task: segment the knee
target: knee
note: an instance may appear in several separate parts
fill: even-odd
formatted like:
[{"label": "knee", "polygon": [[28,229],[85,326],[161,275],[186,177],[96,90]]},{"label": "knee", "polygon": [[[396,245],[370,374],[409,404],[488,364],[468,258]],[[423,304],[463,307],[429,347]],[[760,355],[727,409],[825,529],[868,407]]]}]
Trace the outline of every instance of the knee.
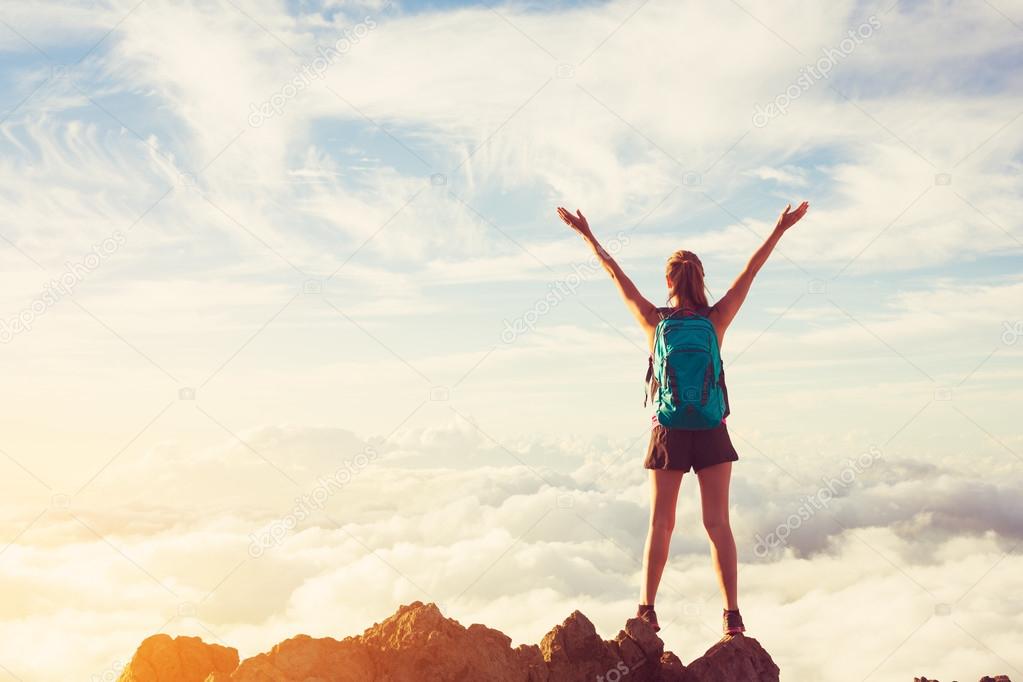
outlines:
[{"label": "knee", "polygon": [[703,524],[708,535],[712,538],[723,537],[731,532],[729,520],[727,516],[704,516],[703,520]]},{"label": "knee", "polygon": [[674,530],[675,520],[673,516],[669,517],[667,516],[663,517],[653,516],[650,521],[650,530],[653,535],[670,536]]}]

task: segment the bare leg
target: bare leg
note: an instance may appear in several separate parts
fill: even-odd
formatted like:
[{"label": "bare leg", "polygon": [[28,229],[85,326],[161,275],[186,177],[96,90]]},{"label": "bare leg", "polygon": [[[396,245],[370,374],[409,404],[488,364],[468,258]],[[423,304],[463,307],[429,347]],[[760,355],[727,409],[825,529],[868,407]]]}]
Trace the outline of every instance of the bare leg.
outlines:
[{"label": "bare leg", "polygon": [[701,495],[703,522],[710,539],[712,558],[717,574],[726,609],[737,610],[737,557],[735,544],[729,521],[729,488],[731,469],[731,462],[725,462],[702,469],[697,474],[701,491]]},{"label": "bare leg", "polygon": [[676,507],[683,471],[657,470],[650,470],[651,494],[651,505],[650,522],[644,555],[644,580],[641,590],[640,603],[653,605],[657,590],[668,556],[671,537],[674,528]]}]

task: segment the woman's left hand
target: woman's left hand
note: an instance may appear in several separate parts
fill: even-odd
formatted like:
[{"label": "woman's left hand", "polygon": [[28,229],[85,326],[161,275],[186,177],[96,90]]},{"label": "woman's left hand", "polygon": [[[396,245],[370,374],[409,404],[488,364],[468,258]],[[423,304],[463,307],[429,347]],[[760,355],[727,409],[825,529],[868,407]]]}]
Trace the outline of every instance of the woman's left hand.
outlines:
[{"label": "woman's left hand", "polygon": [[791,204],[787,205],[779,217],[776,228],[784,231],[791,227],[803,217],[808,209],[808,202],[804,201],[793,211],[791,208]]}]

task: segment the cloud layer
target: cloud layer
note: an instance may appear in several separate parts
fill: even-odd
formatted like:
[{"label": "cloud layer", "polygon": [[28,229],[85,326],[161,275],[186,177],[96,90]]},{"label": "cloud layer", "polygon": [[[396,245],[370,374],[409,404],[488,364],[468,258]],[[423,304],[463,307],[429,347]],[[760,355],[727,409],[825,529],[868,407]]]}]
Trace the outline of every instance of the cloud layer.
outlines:
[{"label": "cloud layer", "polygon": [[[647,514],[646,481],[639,463],[645,443],[541,442],[508,446],[495,443],[456,417],[431,429],[402,431],[389,443],[365,441],[342,429],[268,429],[182,462],[167,445],[111,467],[82,498],[52,505],[3,553],[4,582],[17,597],[5,601],[2,661],[23,679],[101,672],[151,632],[189,633],[230,644],[250,656],[295,632],[337,636],[353,633],[386,615],[392,605],[421,598],[438,602],[453,618],[499,627],[519,642],[535,641],[574,607],[587,611],[602,632],[612,632],[634,607]],[[926,664],[931,675],[968,675],[1020,667],[1006,626],[1018,615],[1020,522],[1018,469],[994,481],[962,475],[932,461],[895,456],[885,451],[851,453],[845,462],[819,461],[815,467],[770,461],[752,448],[743,448],[734,484],[733,521],[743,569],[744,610],[755,631],[789,675],[839,680],[874,673],[881,679],[904,677]],[[683,657],[696,657],[714,638],[719,600],[710,570],[694,481],[684,482],[679,527],[660,597],[667,639]],[[39,642],[58,641],[75,655],[55,660],[37,657]],[[842,648],[815,647],[822,621]],[[989,472],[1005,465],[996,457],[973,462]],[[27,519],[7,518],[4,533],[15,533]],[[88,637],[99,628],[108,633],[99,645]],[[131,488],[137,495],[129,500],[113,496]],[[763,552],[764,537],[781,537]],[[884,655],[912,635],[891,659]]]}]

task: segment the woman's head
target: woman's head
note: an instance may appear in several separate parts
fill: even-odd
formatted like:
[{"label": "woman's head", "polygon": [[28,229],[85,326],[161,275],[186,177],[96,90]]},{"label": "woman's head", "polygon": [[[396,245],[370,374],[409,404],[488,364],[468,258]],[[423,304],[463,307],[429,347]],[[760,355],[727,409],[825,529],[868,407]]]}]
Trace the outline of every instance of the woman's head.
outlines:
[{"label": "woman's head", "polygon": [[668,289],[668,305],[689,307],[704,306],[708,304],[704,279],[704,270],[701,260],[693,253],[686,250],[678,250],[668,260],[666,267],[666,281]]}]

